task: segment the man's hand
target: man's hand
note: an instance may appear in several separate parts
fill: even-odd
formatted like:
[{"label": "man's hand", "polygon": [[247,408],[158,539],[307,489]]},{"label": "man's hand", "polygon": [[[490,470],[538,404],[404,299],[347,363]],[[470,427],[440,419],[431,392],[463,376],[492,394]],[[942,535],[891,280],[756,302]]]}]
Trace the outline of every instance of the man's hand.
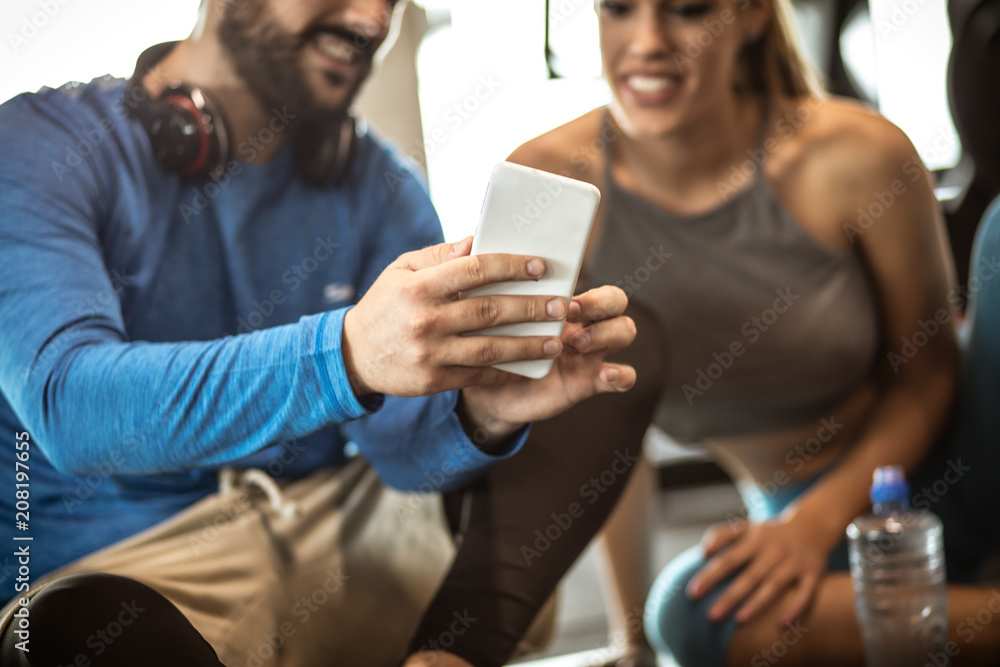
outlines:
[{"label": "man's hand", "polygon": [[501,362],[557,357],[563,349],[559,337],[506,337],[486,336],[464,337],[463,333],[505,323],[566,319],[567,307],[563,298],[536,296],[488,296],[459,300],[459,293],[491,283],[514,280],[534,280],[545,274],[545,263],[539,258],[501,254],[470,256],[471,237],[455,244],[443,244],[401,255],[380,276],[357,305],[346,314],[343,335],[343,356],[352,386],[358,395],[377,392],[400,396],[425,395],[496,380],[503,374],[488,367]]},{"label": "man's hand", "polygon": [[[380,276],[357,305],[346,314],[343,335],[343,358],[356,395],[378,392],[399,396],[416,396],[469,387],[463,394],[463,408],[473,425],[503,424],[490,430],[491,437],[503,437],[528,421],[546,418],[597,392],[626,390],[635,383],[635,370],[628,366],[603,363],[606,353],[629,344],[636,334],[632,319],[622,316],[628,300],[619,288],[601,287],[574,298],[569,306],[559,297],[498,295],[459,299],[459,293],[491,283],[514,280],[534,280],[545,274],[545,263],[539,258],[502,254],[470,256],[471,237],[454,244],[443,244],[401,255]],[[505,323],[560,320],[569,318],[561,338],[541,336],[513,337],[460,335]],[[531,380],[489,367],[497,363],[558,357],[551,373],[541,380]]]}]

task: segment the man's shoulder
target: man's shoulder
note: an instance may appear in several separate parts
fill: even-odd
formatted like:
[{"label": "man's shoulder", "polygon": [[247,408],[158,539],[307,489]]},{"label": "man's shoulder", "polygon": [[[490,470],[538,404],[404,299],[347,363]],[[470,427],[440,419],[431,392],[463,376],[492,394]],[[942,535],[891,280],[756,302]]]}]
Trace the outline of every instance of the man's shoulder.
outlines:
[{"label": "man's shoulder", "polygon": [[42,126],[64,125],[70,128],[84,129],[105,120],[112,124],[127,118],[128,110],[124,98],[125,80],[105,75],[86,83],[70,82],[54,88],[45,86],[36,91],[19,94],[0,105],[0,125],[7,129],[30,131],[33,127]]},{"label": "man's shoulder", "polygon": [[54,173],[62,183],[61,175],[87,163],[106,164],[110,161],[102,158],[111,152],[119,156],[134,135],[127,130],[128,110],[123,97],[125,81],[103,76],[88,83],[68,83],[56,88],[44,87],[33,93],[23,93],[0,105],[0,144],[4,145],[6,156],[17,161],[21,174],[29,177],[33,170],[40,170],[49,176]]}]

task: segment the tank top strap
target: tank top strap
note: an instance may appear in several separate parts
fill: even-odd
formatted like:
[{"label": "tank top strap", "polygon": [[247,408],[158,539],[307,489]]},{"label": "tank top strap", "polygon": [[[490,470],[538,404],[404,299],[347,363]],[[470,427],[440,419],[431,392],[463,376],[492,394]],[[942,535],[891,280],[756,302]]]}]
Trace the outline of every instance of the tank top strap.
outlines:
[{"label": "tank top strap", "polygon": [[[613,155],[612,157],[613,146],[612,142],[606,142],[607,149],[604,156],[604,166],[603,171],[604,187],[609,190],[614,187],[614,183],[612,179],[612,171]],[[612,127],[613,122],[609,105],[605,106],[602,118],[601,136],[615,137],[616,128]]]}]

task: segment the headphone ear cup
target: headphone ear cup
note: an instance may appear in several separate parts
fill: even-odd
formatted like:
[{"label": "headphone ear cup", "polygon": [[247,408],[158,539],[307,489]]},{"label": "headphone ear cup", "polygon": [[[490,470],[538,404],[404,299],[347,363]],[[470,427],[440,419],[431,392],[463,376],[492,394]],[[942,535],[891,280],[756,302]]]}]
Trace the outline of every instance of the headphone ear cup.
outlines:
[{"label": "headphone ear cup", "polygon": [[358,141],[358,131],[356,118],[348,112],[336,128],[309,122],[303,123],[296,136],[296,158],[298,171],[305,182],[316,187],[336,186],[342,183],[348,175]]},{"label": "headphone ear cup", "polygon": [[220,109],[208,95],[199,88],[180,83],[171,84],[155,99],[150,99],[142,84],[143,75],[148,72],[170,52],[176,43],[162,43],[149,48],[138,57],[135,71],[126,86],[124,104],[139,121],[149,138],[154,157],[164,168],[185,178],[204,178],[229,161],[229,131]]},{"label": "headphone ear cup", "polygon": [[196,120],[189,110],[177,104],[157,100],[146,103],[156,106],[150,115],[150,120],[146,129],[152,148],[153,155],[163,167],[172,172],[185,175],[190,171],[201,151],[202,137]]}]

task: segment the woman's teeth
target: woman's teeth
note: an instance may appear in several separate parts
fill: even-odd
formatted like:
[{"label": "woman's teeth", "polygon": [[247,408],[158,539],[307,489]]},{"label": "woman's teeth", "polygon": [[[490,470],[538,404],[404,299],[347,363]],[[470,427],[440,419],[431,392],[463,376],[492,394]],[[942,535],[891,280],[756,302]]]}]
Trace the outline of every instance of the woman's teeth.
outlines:
[{"label": "woman's teeth", "polygon": [[627,84],[639,93],[645,93],[652,94],[666,91],[676,85],[676,81],[670,77],[662,76],[633,75],[627,78]]}]

